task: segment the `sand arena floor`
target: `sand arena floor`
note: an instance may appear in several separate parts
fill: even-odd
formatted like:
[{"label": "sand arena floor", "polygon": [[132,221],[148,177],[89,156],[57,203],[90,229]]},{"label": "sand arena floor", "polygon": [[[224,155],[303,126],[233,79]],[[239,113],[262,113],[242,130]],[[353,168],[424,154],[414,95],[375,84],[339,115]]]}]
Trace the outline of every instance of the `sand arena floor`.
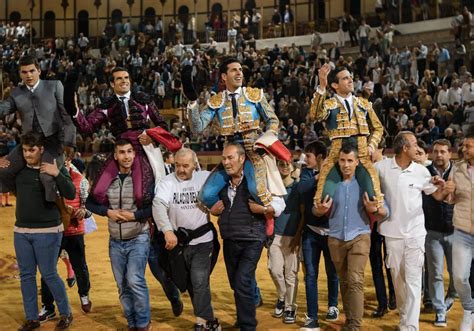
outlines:
[{"label": "sand arena floor", "polygon": [[[91,281],[90,297],[93,303],[92,312],[86,315],[80,311],[80,302],[76,286],[67,290],[74,317],[74,322],[69,330],[126,330],[127,326],[122,314],[116,285],[112,273],[108,255],[108,236],[105,218],[96,217],[99,230],[86,236],[86,251]],[[15,211],[14,207],[0,208],[0,331],[16,330],[24,319],[20,288],[20,283],[13,245],[13,228]],[[290,325],[283,324],[282,320],[271,317],[276,297],[275,287],[267,270],[267,251],[264,249],[257,271],[257,280],[263,296],[264,305],[257,309],[258,330],[284,330],[297,329],[302,325],[306,308],[303,273],[300,269],[297,302],[298,306],[297,323]],[[184,313],[176,319],[172,313],[171,308],[159,284],[148,270],[146,275],[151,299],[153,330],[181,330],[193,328],[194,320],[189,295],[183,294]],[[212,298],[216,316],[221,322],[224,329],[231,329],[236,319],[233,294],[228,284],[222,253],[211,277]],[[395,330],[398,322],[398,315],[396,311],[391,311],[380,320],[369,317],[377,305],[371,274],[370,266],[368,263],[365,276],[365,307],[364,330]],[[319,316],[322,330],[340,330],[344,320],[343,312],[338,322],[328,323],[324,321],[327,303],[326,277],[324,270],[324,263],[321,262],[319,282]],[[448,330],[456,330],[462,317],[462,308],[458,299],[448,315]],[[420,319],[420,330],[432,330],[439,329],[433,326],[434,313],[422,313]],[[39,330],[54,330],[57,321],[51,321],[42,325]],[[58,268],[62,279],[66,279],[66,270],[63,263],[59,261]],[[339,309],[342,310],[342,301],[339,299]]]}]

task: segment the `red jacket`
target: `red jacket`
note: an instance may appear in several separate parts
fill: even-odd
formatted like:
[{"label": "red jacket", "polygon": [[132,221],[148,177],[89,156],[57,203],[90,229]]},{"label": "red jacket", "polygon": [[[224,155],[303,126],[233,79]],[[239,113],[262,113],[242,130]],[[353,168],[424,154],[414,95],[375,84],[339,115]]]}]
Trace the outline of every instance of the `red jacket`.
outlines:
[{"label": "red jacket", "polygon": [[[76,171],[71,168],[70,167],[69,172],[73,182],[76,189],[76,197],[72,200],[65,200],[65,203],[73,208],[73,215],[81,206],[81,198],[80,196],[81,192],[80,185],[83,178],[83,175]],[[80,219],[76,221],[75,219],[71,218],[71,222],[64,232],[64,236],[83,235],[84,233],[84,219]]]}]

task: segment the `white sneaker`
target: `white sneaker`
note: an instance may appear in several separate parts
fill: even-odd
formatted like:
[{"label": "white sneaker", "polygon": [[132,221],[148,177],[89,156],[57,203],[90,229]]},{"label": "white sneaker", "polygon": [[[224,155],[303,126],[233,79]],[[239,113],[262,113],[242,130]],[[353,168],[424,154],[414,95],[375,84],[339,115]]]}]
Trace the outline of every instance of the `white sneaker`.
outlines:
[{"label": "white sneaker", "polygon": [[471,311],[464,310],[463,318],[460,325],[460,331],[472,331],[473,319],[473,315]]}]

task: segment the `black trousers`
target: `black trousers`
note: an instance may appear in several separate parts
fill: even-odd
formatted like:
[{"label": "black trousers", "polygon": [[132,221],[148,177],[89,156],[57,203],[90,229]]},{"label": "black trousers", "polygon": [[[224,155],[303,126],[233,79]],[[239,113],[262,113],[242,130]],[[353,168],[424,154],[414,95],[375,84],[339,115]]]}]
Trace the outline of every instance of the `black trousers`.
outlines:
[{"label": "black trousers", "polygon": [[[378,303],[378,306],[385,308],[388,306],[387,294],[385,285],[384,270],[384,259],[386,255],[386,249],[384,241],[384,237],[378,233],[377,228],[377,223],[375,223],[372,230],[371,235],[371,244],[369,257],[372,271],[372,275]],[[387,267],[386,269],[388,287],[390,296],[395,296],[395,294],[390,271]]]},{"label": "black trousers", "polygon": [[[66,250],[69,256],[70,261],[75,274],[78,290],[79,297],[88,296],[90,288],[90,283],[88,267],[86,262],[84,238],[84,235],[74,235],[72,236],[63,236],[61,248]],[[42,304],[48,310],[54,310],[54,299],[46,283],[41,278],[41,290]]]},{"label": "black trousers", "polygon": [[223,243],[224,260],[230,285],[234,292],[234,296],[237,314],[237,323],[242,331],[256,330],[257,325],[254,287],[250,285],[255,279],[255,275],[257,264],[260,258],[263,247],[263,242],[257,241],[244,241],[230,240],[226,239]]},{"label": "black trousers", "polygon": [[[9,167],[5,168],[0,168],[0,180],[2,183],[2,189],[3,193],[9,192],[14,190],[14,178],[26,165],[23,155],[22,146],[18,145],[8,154],[6,158],[10,163]],[[45,139],[45,146],[42,158],[42,162],[53,163],[55,158],[59,168],[60,168],[65,161],[62,152],[62,145],[57,137],[49,137]],[[45,196],[47,201],[54,202],[57,198],[57,189],[55,181],[52,176],[45,174],[40,174],[40,179],[45,189]]]}]

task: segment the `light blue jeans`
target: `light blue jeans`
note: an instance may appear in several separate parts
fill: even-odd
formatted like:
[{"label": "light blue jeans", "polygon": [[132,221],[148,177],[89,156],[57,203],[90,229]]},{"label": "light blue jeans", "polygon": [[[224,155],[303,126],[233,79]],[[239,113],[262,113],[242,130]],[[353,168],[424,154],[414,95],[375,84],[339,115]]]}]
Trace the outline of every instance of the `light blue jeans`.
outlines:
[{"label": "light blue jeans", "polygon": [[427,234],[425,244],[426,260],[426,264],[428,268],[428,284],[424,284],[429,287],[429,295],[432,301],[434,308],[437,313],[445,313],[446,311],[444,288],[444,257],[446,256],[447,267],[449,275],[449,281],[448,296],[453,297],[455,295],[452,271],[452,247],[454,236],[454,234],[447,234],[429,230]]},{"label": "light blue jeans", "polygon": [[147,326],[150,321],[151,314],[150,309],[149,293],[145,277],[145,271],[147,263],[150,245],[150,237],[148,232],[139,235],[135,238],[130,240],[115,240],[110,237],[109,246],[109,253],[113,272],[119,291],[119,296],[129,328],[142,328]]},{"label": "light blue jeans", "polygon": [[38,311],[36,274],[38,266],[43,279],[48,286],[56,302],[61,315],[70,315],[70,309],[67,295],[64,284],[57,272],[57,262],[63,233],[29,233],[24,234],[14,232],[14,243],[15,251],[20,272],[21,287],[24,309],[27,320],[38,320]]},{"label": "light blue jeans", "polygon": [[453,260],[453,275],[455,288],[459,296],[464,310],[470,311],[474,311],[474,302],[471,293],[471,287],[469,281],[472,259],[474,255],[474,235],[469,234],[455,228],[454,235],[453,250],[452,254],[456,257]]}]

